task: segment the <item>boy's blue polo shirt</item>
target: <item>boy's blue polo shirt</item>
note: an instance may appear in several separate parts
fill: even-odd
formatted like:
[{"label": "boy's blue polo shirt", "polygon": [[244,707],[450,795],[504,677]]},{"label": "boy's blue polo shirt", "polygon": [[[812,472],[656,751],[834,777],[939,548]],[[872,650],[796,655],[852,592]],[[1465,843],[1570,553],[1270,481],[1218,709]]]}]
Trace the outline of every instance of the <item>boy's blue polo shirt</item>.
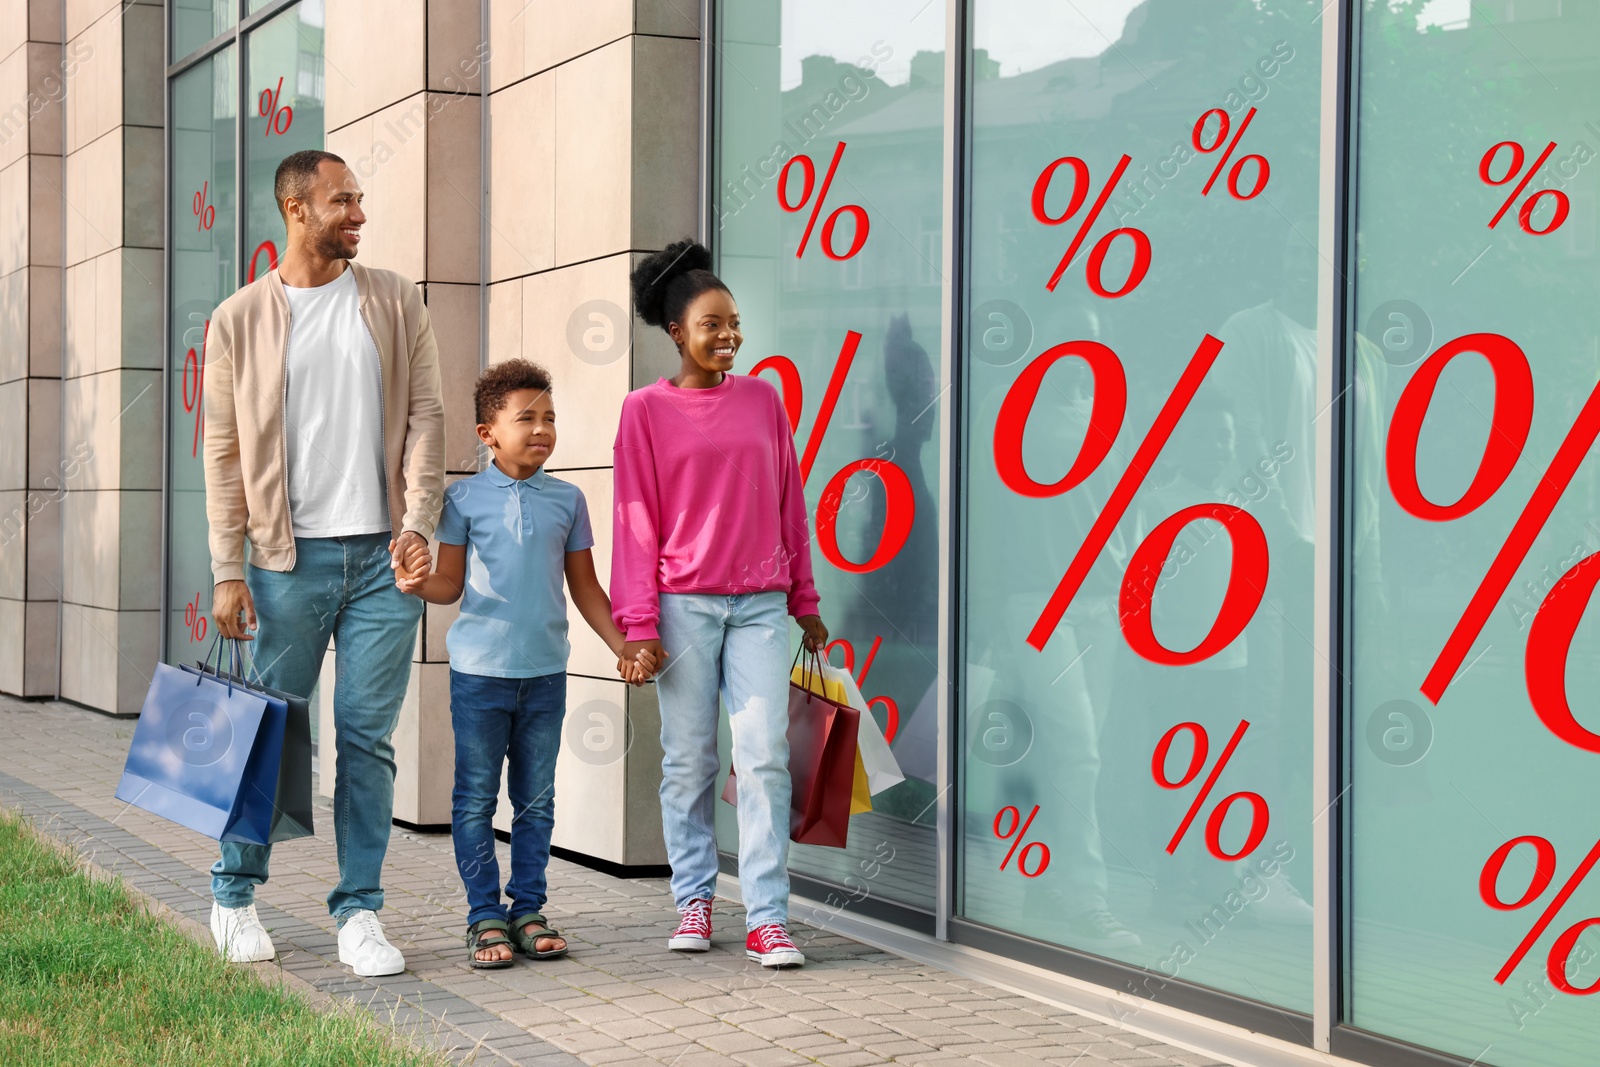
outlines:
[{"label": "boy's blue polo shirt", "polygon": [[451,669],[463,673],[502,678],[525,678],[566,672],[569,650],[564,583],[564,553],[591,548],[594,543],[586,502],[579,487],[539,470],[523,481],[514,480],[491,463],[490,468],[450,485],[435,536],[440,543],[467,546],[464,592],[459,615],[446,636]]}]

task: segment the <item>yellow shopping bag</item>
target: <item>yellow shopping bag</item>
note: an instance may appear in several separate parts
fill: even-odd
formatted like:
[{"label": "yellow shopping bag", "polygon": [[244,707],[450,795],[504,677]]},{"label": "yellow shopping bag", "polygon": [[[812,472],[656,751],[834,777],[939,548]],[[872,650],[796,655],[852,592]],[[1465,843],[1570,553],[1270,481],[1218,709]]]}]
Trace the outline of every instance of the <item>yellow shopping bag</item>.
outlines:
[{"label": "yellow shopping bag", "polygon": [[[838,677],[796,665],[792,671],[791,680],[795,684],[836,702],[848,706],[854,706],[851,695]],[[856,752],[850,815],[873,811],[867,773],[859,746]],[[866,709],[858,708],[862,715],[870,714]]]}]

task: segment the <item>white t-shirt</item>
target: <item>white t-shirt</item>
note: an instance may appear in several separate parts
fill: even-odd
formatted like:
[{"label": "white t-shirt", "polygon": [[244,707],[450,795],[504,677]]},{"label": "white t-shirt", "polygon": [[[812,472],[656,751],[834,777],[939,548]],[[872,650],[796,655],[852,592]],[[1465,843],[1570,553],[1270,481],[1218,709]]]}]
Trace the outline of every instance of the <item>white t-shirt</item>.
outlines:
[{"label": "white t-shirt", "polygon": [[359,312],[359,294],[352,271],[347,268],[337,280],[316,288],[284,287],[290,307],[285,418],[288,461],[288,490],[293,536],[319,538],[389,532],[382,425],[381,372],[378,351]]}]

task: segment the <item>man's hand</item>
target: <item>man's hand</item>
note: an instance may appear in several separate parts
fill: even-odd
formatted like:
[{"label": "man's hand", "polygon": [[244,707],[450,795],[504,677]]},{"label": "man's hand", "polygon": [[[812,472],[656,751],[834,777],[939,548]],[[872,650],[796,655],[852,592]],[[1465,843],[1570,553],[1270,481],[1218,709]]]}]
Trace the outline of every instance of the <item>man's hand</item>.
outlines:
[{"label": "man's hand", "polygon": [[252,596],[244,580],[230,580],[217,583],[214,588],[212,612],[214,627],[223,638],[247,641],[254,639],[248,631],[256,629],[257,620]]},{"label": "man's hand", "polygon": [[397,583],[405,588],[403,583],[423,579],[431,572],[432,562],[426,540],[414,531],[405,531],[388,544],[391,555],[391,566],[397,573]]},{"label": "man's hand", "polygon": [[654,676],[669,657],[658,639],[638,641],[626,641],[619,653],[619,671],[625,679],[636,685],[642,685],[644,680]]},{"label": "man's hand", "polygon": [[829,632],[819,615],[810,615],[797,619],[798,623],[804,631],[803,645],[807,651],[823,656],[829,637]]}]

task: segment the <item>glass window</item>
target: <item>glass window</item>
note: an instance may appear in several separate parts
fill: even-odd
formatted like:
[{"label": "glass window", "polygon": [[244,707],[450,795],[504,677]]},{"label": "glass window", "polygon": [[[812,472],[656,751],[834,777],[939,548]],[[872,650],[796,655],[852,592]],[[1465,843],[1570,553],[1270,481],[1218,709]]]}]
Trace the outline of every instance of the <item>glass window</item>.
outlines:
[{"label": "glass window", "polygon": [[212,584],[207,535],[203,467],[204,368],[210,315],[217,304],[235,289],[237,269],[235,156],[238,88],[236,49],[229,48],[185,71],[171,82],[170,269],[171,402],[169,406],[170,556],[168,615],[168,658],[170,662],[192,661],[203,652],[207,641]]},{"label": "glass window", "polygon": [[972,14],[968,334],[962,338],[966,417],[960,913],[971,920],[1271,1004],[1309,1012],[1312,998],[1311,853],[1312,574],[1320,24],[1253,0],[1189,4],[1106,0],[1091,11],[1043,0],[973,0]]},{"label": "glass window", "polygon": [[1346,1019],[1357,1027],[1502,1067],[1578,1067],[1595,1061],[1593,992],[1600,973],[1600,897],[1592,791],[1600,739],[1595,703],[1600,623],[1583,609],[1595,585],[1600,467],[1582,461],[1595,440],[1597,349],[1596,156],[1600,143],[1591,100],[1600,81],[1595,4],[1501,2],[1453,5],[1363,4],[1359,52],[1354,344],[1346,355],[1354,394],[1349,496],[1349,897]]},{"label": "glass window", "polygon": [[[852,901],[868,895],[934,909],[939,559],[938,540],[941,308],[944,4],[905,0],[863,6],[838,0],[802,5],[754,0],[722,6],[716,248],[722,276],[738,297],[746,336],[739,371],[761,373],[781,389],[798,418],[796,432],[815,535],[813,557],[835,664],[852,669],[907,778],[873,798],[873,811],[852,818],[849,850],[793,846],[791,869],[847,887]],[[719,804],[719,840],[726,851],[737,849],[733,810]]]},{"label": "glass window", "polygon": [[238,0],[173,0],[170,6],[172,45],[171,52],[173,60],[180,60],[233,26],[236,19]]},{"label": "glass window", "polygon": [[286,231],[273,194],[273,182],[278,162],[294,151],[323,148],[324,75],[323,70],[323,6],[320,0],[307,0],[252,31],[248,38],[249,106],[244,137],[247,180],[244,284],[276,266]]}]

